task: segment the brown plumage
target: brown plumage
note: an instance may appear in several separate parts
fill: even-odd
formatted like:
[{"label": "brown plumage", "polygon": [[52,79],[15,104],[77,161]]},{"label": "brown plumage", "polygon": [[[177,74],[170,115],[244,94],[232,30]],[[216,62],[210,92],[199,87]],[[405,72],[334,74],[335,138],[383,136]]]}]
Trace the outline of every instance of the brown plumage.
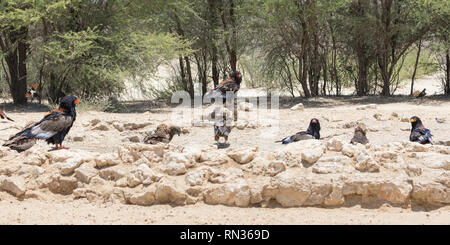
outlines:
[{"label": "brown plumage", "polygon": [[364,145],[368,143],[370,143],[369,142],[366,136],[367,130],[367,128],[365,124],[361,123],[359,123],[355,129],[354,135],[350,143],[354,144],[359,143]]},{"label": "brown plumage", "polygon": [[26,98],[30,98],[31,96],[31,101],[32,103],[35,97],[39,100],[39,104],[41,98],[38,92],[37,93],[38,86],[39,85],[35,84],[29,89],[28,89],[25,95]]},{"label": "brown plumage", "polygon": [[181,131],[181,128],[177,126],[168,126],[165,124],[160,124],[153,133],[148,134],[144,139],[144,143],[149,144],[167,143],[169,143],[172,139],[175,134],[180,135]]},{"label": "brown plumage", "polygon": [[413,96],[417,98],[420,98],[425,96],[426,94],[426,88],[424,88],[420,93],[418,90],[413,93]]},{"label": "brown plumage", "polygon": [[0,110],[0,115],[1,119],[5,119],[5,118],[9,120],[14,122],[14,120],[13,120],[7,116],[5,112],[2,110]]},{"label": "brown plumage", "polygon": [[[16,135],[12,135],[4,144],[3,146],[5,146],[17,151],[20,152],[24,151],[30,148],[35,145],[38,139],[34,138],[30,138],[23,136],[16,137]],[[37,123],[33,121],[29,121],[22,129],[22,131],[29,127],[35,123]]]}]

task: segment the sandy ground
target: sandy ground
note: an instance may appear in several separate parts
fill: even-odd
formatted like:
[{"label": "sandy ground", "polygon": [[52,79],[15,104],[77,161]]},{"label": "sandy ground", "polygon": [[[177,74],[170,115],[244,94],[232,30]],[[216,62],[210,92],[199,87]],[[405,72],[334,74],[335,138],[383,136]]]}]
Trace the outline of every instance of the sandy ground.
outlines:
[{"label": "sandy ground", "polygon": [[450,225],[450,208],[446,207],[435,210],[426,210],[422,209],[414,210],[385,206],[375,209],[368,209],[357,206],[348,208],[342,208],[328,209],[311,207],[299,208],[260,208],[256,207],[246,208],[230,207],[219,205],[210,205],[200,204],[185,206],[156,205],[145,207],[128,205],[108,204],[95,204],[80,200],[63,203],[50,203],[28,200],[26,201],[0,201],[0,224],[62,224],[97,225],[102,224],[106,225],[113,224],[133,225],[138,224],[181,225],[368,225],[421,225],[425,224],[442,225]]}]

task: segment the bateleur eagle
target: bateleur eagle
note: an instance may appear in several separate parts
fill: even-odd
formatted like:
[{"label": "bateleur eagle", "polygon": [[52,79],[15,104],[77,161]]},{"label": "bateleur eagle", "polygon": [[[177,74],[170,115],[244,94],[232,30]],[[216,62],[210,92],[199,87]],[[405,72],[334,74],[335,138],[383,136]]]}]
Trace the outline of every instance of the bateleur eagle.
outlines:
[{"label": "bateleur eagle", "polygon": [[410,141],[415,142],[421,143],[422,144],[426,144],[428,143],[433,144],[432,135],[430,130],[424,127],[420,118],[416,116],[412,116],[410,120],[412,125],[412,127],[410,135]]},{"label": "bateleur eagle", "polygon": [[294,142],[300,141],[301,140],[316,139],[320,139],[320,124],[318,119],[317,118],[313,118],[310,122],[308,129],[306,131],[302,131],[295,134],[296,135],[289,136],[285,138],[280,141],[275,141],[278,142],[282,142],[282,144],[288,144]]},{"label": "bateleur eagle", "polygon": [[31,126],[27,127],[12,137],[3,145],[20,152],[32,147],[37,139],[46,140],[47,143],[55,144],[56,149],[68,149],[67,147],[63,147],[62,143],[65,137],[73,125],[73,124],[76,119],[76,112],[75,107],[79,100],[73,96],[66,96],[61,99],[60,104],[58,108],[46,114],[43,119],[36,123],[31,124]]},{"label": "bateleur eagle", "polygon": [[38,98],[39,101],[40,97],[40,96],[38,92],[37,91],[38,86],[39,85],[35,84],[29,89],[28,89],[25,95],[26,98],[30,98],[31,96],[31,101],[32,103],[35,97]]},{"label": "bateleur eagle", "polygon": [[359,143],[364,145],[368,143],[369,142],[366,136],[367,130],[366,124],[360,123],[356,126],[355,130],[353,138],[352,138],[350,143],[353,144]]},{"label": "bateleur eagle", "polygon": [[177,126],[170,126],[170,127],[165,124],[160,124],[153,133],[147,135],[144,139],[144,143],[149,144],[167,143],[169,143],[172,139],[176,133],[179,137],[181,132],[181,128]]}]

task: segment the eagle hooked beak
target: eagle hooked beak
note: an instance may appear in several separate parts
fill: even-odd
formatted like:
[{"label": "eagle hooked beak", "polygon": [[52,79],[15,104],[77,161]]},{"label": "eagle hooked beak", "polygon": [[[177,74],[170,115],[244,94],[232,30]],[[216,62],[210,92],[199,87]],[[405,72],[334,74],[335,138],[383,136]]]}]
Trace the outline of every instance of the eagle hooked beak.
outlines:
[{"label": "eagle hooked beak", "polygon": [[313,123],[317,123],[317,120],[313,119],[312,122]]},{"label": "eagle hooked beak", "polygon": [[417,121],[417,119],[416,118],[412,118],[410,121],[413,123]]},{"label": "eagle hooked beak", "polygon": [[80,102],[79,99],[76,99],[74,102],[74,104],[78,104]]},{"label": "eagle hooked beak", "polygon": [[237,78],[241,78],[241,74],[237,74],[236,76]]}]

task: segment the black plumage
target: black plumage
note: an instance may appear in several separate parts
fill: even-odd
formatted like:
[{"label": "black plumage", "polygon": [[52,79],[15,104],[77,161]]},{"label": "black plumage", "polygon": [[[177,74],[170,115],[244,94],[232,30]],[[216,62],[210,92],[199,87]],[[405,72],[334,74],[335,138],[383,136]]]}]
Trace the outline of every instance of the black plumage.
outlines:
[{"label": "black plumage", "polygon": [[76,118],[76,112],[75,107],[79,100],[73,96],[65,96],[61,101],[58,108],[46,114],[43,119],[36,123],[35,123],[21,131],[12,137],[3,145],[19,151],[30,148],[33,144],[33,140],[41,139],[50,144],[55,144],[57,149],[67,149],[67,147],[63,147],[62,143],[65,137],[70,130]]},{"label": "black plumage", "polygon": [[425,97],[426,93],[426,88],[424,88],[416,97],[418,98]]},{"label": "black plumage", "polygon": [[289,136],[285,138],[280,141],[275,141],[278,142],[282,142],[282,144],[288,144],[294,142],[301,141],[299,140],[316,139],[320,139],[320,123],[318,119],[316,118],[311,119],[311,120],[307,130],[305,131],[301,131],[295,134],[296,135]]},{"label": "black plumage", "polygon": [[[234,121],[238,120],[237,119],[237,102],[236,98],[237,96],[237,92],[239,91],[242,80],[242,75],[239,71],[235,71],[230,73],[228,79],[223,81],[210,93],[206,95],[206,98],[222,99],[222,103],[228,108],[233,111]],[[227,99],[228,101],[229,104],[227,104]]]},{"label": "black plumage", "polygon": [[423,144],[429,144],[427,143],[433,144],[432,135],[430,130],[424,127],[424,126],[420,118],[416,116],[412,116],[410,120],[412,125],[412,127],[410,135],[410,141],[415,142],[417,142]]},{"label": "black plumage", "polygon": [[370,143],[369,142],[366,135],[367,131],[366,125],[362,123],[360,123],[356,126],[355,130],[353,138],[352,138],[350,143],[354,144],[359,143],[364,145],[368,143]]}]

